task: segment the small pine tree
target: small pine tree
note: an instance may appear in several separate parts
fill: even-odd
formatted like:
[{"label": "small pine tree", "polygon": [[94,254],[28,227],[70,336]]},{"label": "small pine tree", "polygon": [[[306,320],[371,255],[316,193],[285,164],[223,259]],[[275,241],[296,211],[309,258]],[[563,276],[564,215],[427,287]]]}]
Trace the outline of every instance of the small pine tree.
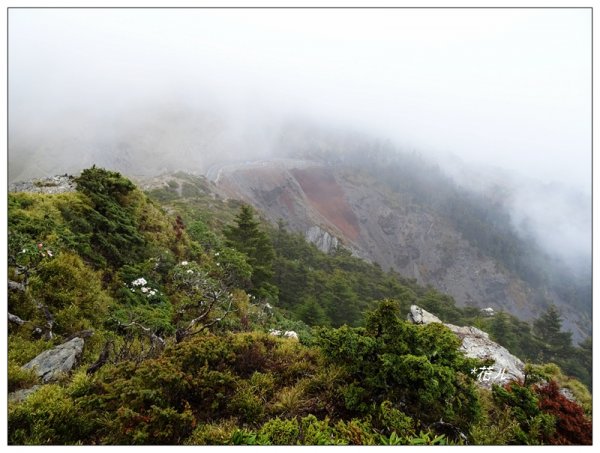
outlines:
[{"label": "small pine tree", "polygon": [[298,309],[298,314],[301,320],[309,325],[314,326],[329,326],[329,320],[323,308],[319,304],[314,296],[310,296],[305,299]]},{"label": "small pine tree", "polygon": [[534,323],[534,334],[542,343],[541,350],[539,351],[540,359],[544,362],[556,361],[563,358],[568,358],[571,354],[573,350],[572,343],[572,334],[569,332],[562,332],[562,320],[559,312],[553,304]]},{"label": "small pine tree", "polygon": [[503,312],[499,312],[495,314],[490,327],[490,332],[493,339],[501,344],[511,352],[515,353],[517,342],[517,337],[510,325],[507,314]]},{"label": "small pine tree", "polygon": [[106,266],[106,262],[113,265],[120,266],[124,264],[131,264],[144,258],[146,251],[146,241],[139,230],[135,210],[128,198],[135,190],[135,185],[119,173],[94,167],[83,170],[80,176],[75,179],[77,190],[87,196],[92,209],[88,208],[73,221],[69,222],[71,228],[78,237],[73,242],[79,251],[85,251],[83,244],[90,243],[95,253],[86,253],[86,257],[100,267]]},{"label": "small pine tree", "polygon": [[238,250],[248,257],[248,262],[252,268],[252,274],[251,281],[253,287],[251,291],[254,295],[261,297],[275,297],[277,293],[277,289],[270,283],[273,276],[273,261],[275,257],[275,253],[270,240],[266,233],[259,228],[260,224],[254,217],[254,211],[249,205],[243,204],[239,213],[236,217],[235,224],[227,227],[224,232],[227,245]]}]

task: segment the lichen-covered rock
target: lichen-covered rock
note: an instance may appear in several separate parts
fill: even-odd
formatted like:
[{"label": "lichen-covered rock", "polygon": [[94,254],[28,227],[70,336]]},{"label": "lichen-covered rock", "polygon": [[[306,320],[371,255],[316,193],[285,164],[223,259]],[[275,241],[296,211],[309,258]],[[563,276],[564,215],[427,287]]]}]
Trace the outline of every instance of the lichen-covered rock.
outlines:
[{"label": "lichen-covered rock", "polygon": [[9,187],[9,192],[26,192],[50,194],[56,194],[69,192],[73,192],[77,189],[74,180],[73,182],[73,177],[65,174],[28,181],[24,181],[11,184]]},{"label": "lichen-covered rock", "polygon": [[318,249],[326,253],[330,253],[336,249],[339,245],[339,241],[337,237],[333,236],[328,232],[322,229],[318,226],[312,226],[306,233],[305,238],[310,242],[316,245]]},{"label": "lichen-covered rock", "polygon": [[36,392],[42,385],[34,385],[33,387],[26,389],[19,390],[8,394],[8,402],[14,404],[20,403],[26,399],[30,395]]},{"label": "lichen-covered rock", "polygon": [[58,379],[62,374],[67,373],[75,366],[83,350],[84,342],[82,338],[76,337],[67,342],[60,345],[52,349],[43,352],[22,367],[25,369],[34,369],[43,382],[46,383]]},{"label": "lichen-covered rock", "polygon": [[407,318],[411,322],[415,324],[427,324],[436,322],[438,323],[442,323],[442,321],[434,315],[419,307],[415,305],[411,305],[409,314]]},{"label": "lichen-covered rock", "polygon": [[[462,340],[461,349],[467,357],[482,359],[491,359],[494,363],[485,369],[473,370],[476,375],[478,384],[483,387],[489,387],[493,384],[502,384],[514,380],[524,380],[524,364],[519,358],[513,355],[504,347],[489,339],[489,335],[481,330],[470,326],[457,326],[452,324],[442,323],[448,328]],[[440,319],[416,305],[412,305],[407,319],[416,324],[428,324],[434,322],[443,323]]]}]

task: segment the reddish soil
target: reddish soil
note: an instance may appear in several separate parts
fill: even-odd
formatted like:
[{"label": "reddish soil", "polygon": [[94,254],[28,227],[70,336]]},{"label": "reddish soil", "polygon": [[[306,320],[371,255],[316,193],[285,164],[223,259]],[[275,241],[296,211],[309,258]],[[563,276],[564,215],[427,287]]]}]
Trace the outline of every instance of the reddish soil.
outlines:
[{"label": "reddish soil", "polygon": [[295,214],[293,196],[290,194],[288,189],[285,189],[283,193],[279,196],[279,201],[283,203],[284,203],[288,210],[291,214]]},{"label": "reddish soil", "polygon": [[347,237],[352,240],[356,240],[360,233],[358,220],[347,201],[342,190],[331,173],[327,169],[321,168],[311,168],[306,170],[302,169],[294,169],[290,171],[298,182],[314,208],[334,225]]}]

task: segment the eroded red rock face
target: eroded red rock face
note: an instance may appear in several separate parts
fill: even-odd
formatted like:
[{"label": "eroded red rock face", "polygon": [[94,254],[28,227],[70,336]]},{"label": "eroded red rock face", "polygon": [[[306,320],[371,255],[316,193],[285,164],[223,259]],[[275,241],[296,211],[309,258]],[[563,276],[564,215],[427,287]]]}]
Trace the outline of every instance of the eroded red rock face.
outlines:
[{"label": "eroded red rock face", "polygon": [[309,169],[293,169],[289,172],[295,177],[312,206],[324,217],[335,226],[348,238],[354,241],[358,239],[360,232],[358,219],[351,208],[344,194],[343,190],[338,184],[334,177],[328,169],[324,168],[311,168]]}]

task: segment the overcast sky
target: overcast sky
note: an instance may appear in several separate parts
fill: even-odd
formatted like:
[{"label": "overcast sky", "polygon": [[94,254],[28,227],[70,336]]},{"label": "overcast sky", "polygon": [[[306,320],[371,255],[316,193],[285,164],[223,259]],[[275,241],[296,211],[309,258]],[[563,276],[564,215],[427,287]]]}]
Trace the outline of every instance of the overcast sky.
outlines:
[{"label": "overcast sky", "polygon": [[[589,194],[591,187],[591,9],[495,9],[287,10],[43,9],[10,9],[9,18],[9,132],[15,141],[37,128],[50,127],[56,134],[77,135],[77,118],[90,118],[92,127],[99,118],[117,116],[136,103],[181,99],[204,106],[211,100],[227,106],[241,123],[262,115],[282,116],[299,113],[321,121],[343,124],[396,140],[399,144],[423,151],[453,152],[468,162],[482,162],[525,173],[541,180],[563,182]],[[9,159],[15,159],[15,149],[9,149]]]}]

